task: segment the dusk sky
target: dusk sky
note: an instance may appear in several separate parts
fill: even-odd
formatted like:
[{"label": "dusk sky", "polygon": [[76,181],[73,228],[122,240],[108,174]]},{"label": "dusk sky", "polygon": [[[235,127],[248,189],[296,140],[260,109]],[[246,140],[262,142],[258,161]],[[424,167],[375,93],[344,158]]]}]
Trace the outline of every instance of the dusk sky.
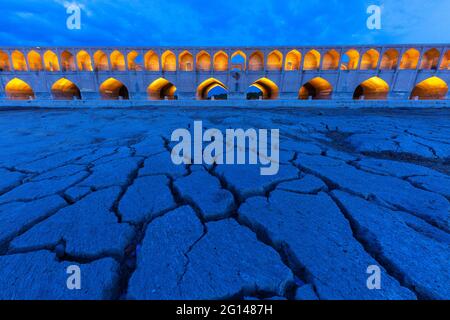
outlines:
[{"label": "dusk sky", "polygon": [[[384,43],[450,43],[450,20],[448,16],[450,9],[450,0],[388,0],[384,1],[338,0],[260,0],[256,1],[234,0],[218,1],[176,0],[155,0],[147,1],[125,0],[81,0],[77,1],[49,0],[0,0],[2,17],[0,21],[0,46],[26,45],[35,46],[55,45],[70,46],[132,45],[136,46],[179,45],[201,45],[210,46],[221,45],[254,46],[258,45],[361,44]],[[65,6],[76,2],[81,8],[81,30],[69,30],[66,26],[67,15]],[[381,30],[369,30],[366,25],[366,21],[369,16],[366,11],[371,4],[382,6]]]}]

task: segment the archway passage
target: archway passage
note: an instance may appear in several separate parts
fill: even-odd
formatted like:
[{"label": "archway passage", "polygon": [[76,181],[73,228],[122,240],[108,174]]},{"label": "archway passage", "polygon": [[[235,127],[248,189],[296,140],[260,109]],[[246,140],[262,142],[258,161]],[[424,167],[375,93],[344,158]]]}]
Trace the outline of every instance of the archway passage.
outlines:
[{"label": "archway passage", "polygon": [[299,70],[300,66],[301,59],[301,55],[299,51],[295,50],[291,50],[286,56],[285,67],[285,71],[294,71]]},{"label": "archway passage", "polygon": [[28,56],[28,64],[31,71],[41,71],[43,70],[43,66],[41,56],[39,53],[33,50],[32,50],[28,53],[27,58]]},{"label": "archway passage", "polygon": [[214,71],[227,71],[228,69],[228,56],[225,52],[221,51],[218,51],[214,56]]},{"label": "archway passage", "polygon": [[160,67],[159,59],[158,55],[154,52],[150,50],[145,55],[144,59],[145,69],[148,71],[159,71]]},{"label": "archway passage", "polygon": [[442,60],[440,67],[441,70],[450,70],[450,50],[448,50],[445,54]]},{"label": "archway passage", "polygon": [[175,71],[177,70],[177,66],[176,57],[174,53],[168,50],[169,51],[164,52],[161,57],[163,71],[171,71],[169,72]]},{"label": "archway passage", "polygon": [[378,51],[374,49],[370,49],[364,53],[362,57],[361,62],[360,69],[363,70],[373,70],[377,68],[378,63],[379,59],[379,55],[380,55]]},{"label": "archway passage", "polygon": [[127,87],[121,82],[113,78],[109,78],[102,83],[100,87],[100,94],[102,99],[107,100],[128,100],[129,98],[129,93]]},{"label": "archway passage", "polygon": [[419,61],[420,56],[420,52],[416,49],[412,48],[408,50],[403,54],[400,64],[400,69],[404,70],[405,69],[416,69]]},{"label": "archway passage", "polygon": [[380,65],[380,69],[385,70],[395,70],[397,67],[399,54],[397,50],[393,49],[389,49],[383,54],[382,59]]},{"label": "archway passage", "polygon": [[127,56],[127,62],[128,70],[131,71],[142,71],[142,57],[138,52],[133,50],[134,51],[129,52]]},{"label": "archway passage", "polygon": [[433,76],[433,77],[427,79],[417,84],[414,88],[411,94],[411,99],[428,100],[440,100],[445,98],[448,92],[448,86],[446,82],[441,79],[437,77]]},{"label": "archway passage", "polygon": [[11,70],[9,58],[8,54],[1,50],[0,51],[0,71],[9,71]]},{"label": "archway passage", "polygon": [[193,71],[194,61],[193,55],[188,51],[183,51],[179,56],[179,70],[182,71],[186,71],[188,72]]},{"label": "archway passage", "polygon": [[319,52],[315,50],[311,50],[305,55],[304,60],[303,69],[306,70],[314,70],[319,69],[321,56]]},{"label": "archway passage", "polygon": [[74,57],[69,51],[63,51],[61,55],[61,60],[62,70],[65,71],[74,71],[76,70],[75,66],[75,62]]},{"label": "archway passage", "polygon": [[[227,99],[228,88],[223,84],[223,83],[218,80],[214,78],[209,78],[201,83],[198,87],[197,89],[196,98],[200,100],[205,100],[209,98],[211,98],[216,95],[210,95],[211,91],[214,90],[214,92],[218,92],[217,96],[223,98],[223,94],[225,94]],[[219,89],[223,89],[224,90],[219,90]]]},{"label": "archway passage", "polygon": [[52,95],[55,100],[66,100],[81,99],[81,93],[79,89],[74,83],[69,80],[65,78],[62,78],[54,83],[51,89]]},{"label": "archway passage", "polygon": [[148,96],[150,100],[173,100],[177,98],[175,95],[177,88],[170,82],[166,79],[162,78],[158,78],[158,79],[154,81],[148,86],[147,90]]},{"label": "archway passage", "polygon": [[340,68],[342,70],[355,70],[359,67],[358,66],[360,55],[358,51],[354,49],[350,49],[343,55]]},{"label": "archway passage", "polygon": [[252,53],[249,59],[249,64],[248,69],[251,71],[262,71],[264,68],[264,57],[263,53],[259,51],[256,51]]},{"label": "archway passage", "polygon": [[[259,99],[259,97],[264,100],[268,99],[273,100],[278,98],[279,93],[279,89],[277,85],[272,81],[267,78],[261,78],[250,85],[249,89],[247,93],[247,99],[251,100],[254,99]],[[256,91],[254,90],[257,89]]]},{"label": "archway passage", "polygon": [[77,57],[78,69],[81,71],[93,71],[92,63],[90,55],[86,52],[86,51],[82,50],[78,52]]},{"label": "archway passage", "polygon": [[9,81],[5,87],[5,92],[8,98],[8,99],[15,100],[27,100],[34,99],[35,97],[34,91],[32,90],[31,86],[22,80],[18,79],[19,78],[15,78],[10,81]]},{"label": "archway passage", "polygon": [[303,100],[307,100],[311,98],[314,100],[324,100],[331,99],[333,89],[330,83],[326,80],[319,77],[317,77],[304,84],[301,88],[299,92],[299,99]]},{"label": "archway passage", "polygon": [[52,72],[55,71],[60,71],[60,67],[58,58],[56,54],[53,51],[49,50],[44,53],[44,60],[45,70],[48,71]]},{"label": "archway passage", "polygon": [[197,54],[197,56],[196,67],[198,71],[210,71],[211,67],[211,58],[209,54],[205,51],[201,51],[201,52]]},{"label": "archway passage", "polygon": [[340,56],[340,55],[336,50],[332,49],[331,48],[323,57],[323,61],[322,65],[323,70],[337,70],[339,66]]},{"label": "archway passage", "polygon": [[283,56],[281,52],[277,50],[274,50],[268,55],[267,60],[267,70],[274,71],[281,71],[282,69]]},{"label": "archway passage", "polygon": [[436,49],[434,48],[425,52],[422,58],[420,69],[437,70],[440,56],[440,52]]},{"label": "archway passage", "polygon": [[112,52],[110,56],[111,65],[111,69],[114,71],[125,71],[126,67],[125,66],[125,58],[123,54],[120,51],[116,50]]},{"label": "archway passage", "polygon": [[241,51],[237,51],[233,53],[231,57],[231,70],[234,71],[245,71],[246,69],[246,64],[247,58],[245,54]]},{"label": "archway passage", "polygon": [[363,82],[356,88],[354,92],[353,99],[358,100],[364,99],[365,100],[386,100],[389,92],[389,85],[382,79],[378,77],[373,77]]},{"label": "archway passage", "polygon": [[14,70],[17,71],[28,71],[28,69],[25,57],[23,53],[17,50],[16,50],[12,52],[11,56]]},{"label": "archway passage", "polygon": [[99,50],[98,51],[94,53],[94,65],[95,71],[107,71],[109,68],[108,58],[106,54],[103,51]]}]

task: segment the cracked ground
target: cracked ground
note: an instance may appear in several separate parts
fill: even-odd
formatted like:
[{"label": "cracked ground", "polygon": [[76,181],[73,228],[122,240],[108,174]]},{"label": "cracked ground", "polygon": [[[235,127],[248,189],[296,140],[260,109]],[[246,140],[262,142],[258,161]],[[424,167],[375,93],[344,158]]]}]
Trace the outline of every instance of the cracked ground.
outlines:
[{"label": "cracked ground", "polygon": [[[445,110],[247,109],[174,108],[71,110],[22,110],[2,111],[0,117],[0,299],[397,299],[450,299],[450,165],[450,112]],[[175,166],[170,160],[171,134],[177,128],[192,128],[194,120],[203,120],[203,128],[249,128],[280,129],[280,170],[276,176],[261,176],[258,165]],[[81,290],[68,290],[66,268],[77,264],[81,271]],[[367,268],[373,264],[381,268],[381,290],[367,289]]]}]

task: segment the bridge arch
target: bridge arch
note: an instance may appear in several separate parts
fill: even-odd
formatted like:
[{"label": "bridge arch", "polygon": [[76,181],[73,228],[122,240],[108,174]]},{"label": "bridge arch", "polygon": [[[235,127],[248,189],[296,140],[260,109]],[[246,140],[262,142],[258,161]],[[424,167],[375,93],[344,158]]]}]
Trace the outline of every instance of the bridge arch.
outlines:
[{"label": "bridge arch", "polygon": [[[261,95],[262,99],[266,100],[274,100],[278,98],[279,93],[279,89],[275,82],[274,82],[267,78],[264,77],[257,80],[251,84],[249,88],[252,87],[257,88],[261,93]],[[251,95],[247,94],[247,99],[252,99]]]},{"label": "bridge arch", "polygon": [[447,95],[448,91],[448,85],[445,81],[438,77],[433,76],[417,84],[414,88],[411,93],[410,99],[429,100],[440,100],[444,99]]},{"label": "bridge arch", "polygon": [[400,64],[400,69],[403,70],[407,69],[411,70],[417,68],[420,56],[420,52],[417,49],[413,48],[409,48],[403,55]]},{"label": "bridge arch", "polygon": [[77,59],[78,69],[81,71],[93,71],[92,62],[89,53],[84,50],[82,50],[77,53]]},{"label": "bridge arch", "polygon": [[124,71],[126,70],[125,65],[125,58],[123,54],[119,51],[118,50],[114,50],[111,54],[110,56],[111,70],[116,71]]},{"label": "bridge arch", "polygon": [[239,50],[235,52],[234,52],[231,57],[232,68],[230,68],[234,71],[244,71],[246,70],[247,58],[246,54],[243,52]]},{"label": "bridge arch", "polygon": [[340,54],[334,49],[330,49],[323,57],[323,61],[322,66],[323,70],[336,70],[339,68]]},{"label": "bridge arch", "polygon": [[0,51],[0,71],[10,71],[11,69],[10,62],[8,54],[1,50]]},{"label": "bridge arch", "polygon": [[353,95],[353,99],[358,100],[364,99],[365,100],[386,100],[389,92],[389,86],[386,81],[378,77],[372,77],[360,83],[355,90]]},{"label": "bridge arch", "polygon": [[228,55],[223,51],[218,51],[214,56],[214,71],[219,71],[219,72],[228,70]]},{"label": "bridge arch", "polygon": [[99,50],[94,53],[94,67],[96,71],[108,71],[109,69],[109,64],[107,55],[101,50]]},{"label": "bridge arch", "polygon": [[196,57],[196,69],[199,71],[210,71],[211,69],[211,57],[209,53],[203,50],[199,52]]},{"label": "bridge arch", "polygon": [[421,64],[420,69],[431,70],[437,70],[440,56],[440,52],[437,49],[433,48],[424,53]]},{"label": "bridge arch", "polygon": [[150,71],[159,71],[160,69],[160,64],[158,54],[157,55],[154,51],[150,50],[145,54],[144,58],[145,70]]},{"label": "bridge arch", "polygon": [[47,50],[44,54],[44,60],[45,70],[48,71],[52,72],[55,71],[60,71],[60,67],[58,58],[56,54],[52,51],[51,50]]},{"label": "bridge arch", "polygon": [[293,49],[295,50],[291,50],[286,56],[285,67],[284,66],[285,71],[294,71],[299,70],[301,61],[301,53],[297,50]]},{"label": "bridge arch", "polygon": [[29,68],[32,71],[42,71],[43,69],[42,59],[40,54],[34,50],[32,50],[28,52],[27,56]]},{"label": "bridge arch", "polygon": [[442,70],[450,70],[450,50],[447,50],[447,51],[444,56],[441,63],[440,68]]},{"label": "bridge arch", "polygon": [[208,99],[208,93],[212,90],[219,87],[220,88],[224,90],[221,92],[226,92],[226,94],[228,93],[228,89],[225,84],[224,84],[220,81],[214,78],[209,78],[201,83],[198,87],[197,89],[196,98],[199,100],[204,100]]},{"label": "bridge arch", "polygon": [[267,70],[274,71],[280,71],[282,70],[283,56],[281,52],[277,50],[273,50],[275,51],[270,52],[267,58]]},{"label": "bridge arch", "polygon": [[58,80],[52,85],[51,90],[52,95],[55,100],[68,100],[81,99],[81,93],[78,87],[71,81],[65,78],[62,78]]},{"label": "bridge arch", "polygon": [[249,58],[249,64],[248,69],[251,71],[260,71],[264,70],[264,55],[261,51],[257,50],[252,53]]},{"label": "bridge arch", "polygon": [[175,93],[177,89],[173,84],[166,79],[162,78],[159,78],[154,81],[147,87],[147,91],[149,99],[152,100],[163,100],[167,98],[168,100],[172,100],[176,99]]},{"label": "bridge arch", "polygon": [[194,65],[194,60],[193,55],[188,51],[186,50],[179,54],[179,70],[188,72],[193,71]]},{"label": "bridge arch", "polygon": [[331,99],[332,95],[333,88],[331,84],[326,80],[320,77],[317,77],[310,80],[302,86],[299,92],[299,99],[304,100],[308,100],[310,96],[314,100],[326,100]]},{"label": "bridge arch", "polygon": [[319,52],[318,51],[313,49],[314,50],[311,50],[305,55],[304,60],[303,69],[306,70],[315,70],[319,69],[320,65],[321,56]]},{"label": "bridge arch", "polygon": [[72,53],[66,50],[61,53],[61,65],[62,71],[74,71],[76,70],[75,65],[75,61],[74,57]]},{"label": "bridge arch", "polygon": [[372,48],[372,49],[367,50],[363,55],[361,61],[360,70],[372,70],[376,69],[378,64],[379,58],[380,55],[378,51]]},{"label": "bridge arch", "polygon": [[24,54],[20,51],[18,50],[14,50],[11,54],[13,69],[16,71],[28,71],[28,69],[26,61]]},{"label": "bridge arch", "polygon": [[395,49],[387,49],[389,50],[385,51],[382,57],[381,63],[380,65],[380,69],[387,70],[393,70],[397,69],[398,63],[399,54],[397,50]]},{"label": "bridge arch", "polygon": [[18,78],[14,78],[6,84],[5,88],[5,92],[8,99],[13,100],[27,100],[34,99],[35,95],[33,90],[29,84],[22,80]]},{"label": "bridge arch", "polygon": [[137,51],[133,50],[134,51],[130,51],[127,55],[127,62],[128,70],[133,71],[142,71],[142,57]]},{"label": "bridge arch", "polygon": [[177,60],[175,55],[172,51],[168,50],[162,54],[161,58],[163,71],[176,71],[177,69]]},{"label": "bridge arch", "polygon": [[101,84],[99,89],[101,98],[104,100],[128,100],[129,98],[129,93],[127,88],[123,83],[118,80],[114,78],[109,78],[106,80]]},{"label": "bridge arch", "polygon": [[340,68],[342,70],[357,70],[358,68],[359,60],[360,56],[359,52],[355,49],[350,49],[342,56]]}]

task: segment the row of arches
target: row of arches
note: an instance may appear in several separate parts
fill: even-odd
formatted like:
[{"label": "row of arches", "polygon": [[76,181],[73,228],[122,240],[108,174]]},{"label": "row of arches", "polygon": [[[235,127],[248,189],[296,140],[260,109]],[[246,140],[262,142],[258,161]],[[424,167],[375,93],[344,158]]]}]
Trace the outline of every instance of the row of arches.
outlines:
[{"label": "row of arches", "polygon": [[0,49],[0,71],[95,71],[140,71],[144,70],[151,71],[211,71],[243,70],[258,71],[267,70],[272,71],[317,70],[370,70],[379,68],[383,70],[406,69],[433,69],[450,70],[450,49],[441,57],[440,51],[435,48],[429,49],[422,56],[416,48],[410,48],[401,55],[397,49],[388,49],[381,55],[377,49],[370,49],[361,54],[357,49],[350,49],[342,54],[333,48],[323,54],[314,49],[303,54],[297,50],[293,50],[287,53],[285,58],[279,50],[274,50],[265,57],[262,51],[256,50],[248,56],[242,51],[238,50],[230,56],[224,51],[218,51],[212,56],[204,49],[195,56],[186,49],[177,56],[170,49],[159,55],[154,51],[150,50],[143,56],[136,51],[129,52],[126,56],[118,50],[114,50],[109,56],[101,50],[97,50],[93,55],[92,60],[88,51],[80,50],[75,56],[67,50],[63,51],[59,57],[51,50],[44,51],[43,56],[35,50],[31,50],[26,55],[17,49],[12,52],[10,61],[8,54]]},{"label": "row of arches", "polygon": [[[445,99],[448,92],[448,84],[438,77],[431,77],[415,85],[409,99],[432,100]],[[376,100],[383,100],[387,99],[390,89],[388,84],[382,79],[378,77],[373,77],[360,83],[354,91],[353,99]],[[310,80],[301,87],[297,97],[302,100],[322,100],[331,99],[333,90],[332,84],[319,76]],[[227,99],[229,90],[225,84],[214,78],[208,78],[197,87],[196,98],[200,100],[212,100]],[[267,78],[263,77],[251,84],[247,91],[247,99],[277,99],[279,94],[279,88],[274,82]],[[147,89],[148,99],[153,100],[170,100],[177,99],[176,93],[177,87],[165,78],[159,78],[151,83]],[[99,92],[102,99],[108,100],[129,99],[129,93],[127,87],[117,79],[109,78],[100,85]],[[61,78],[52,85],[51,92],[54,99],[59,100],[83,99],[80,90],[73,82],[65,78]],[[27,100],[35,98],[34,92],[30,85],[18,78],[14,78],[5,85],[5,91],[8,98],[14,100]]]}]

